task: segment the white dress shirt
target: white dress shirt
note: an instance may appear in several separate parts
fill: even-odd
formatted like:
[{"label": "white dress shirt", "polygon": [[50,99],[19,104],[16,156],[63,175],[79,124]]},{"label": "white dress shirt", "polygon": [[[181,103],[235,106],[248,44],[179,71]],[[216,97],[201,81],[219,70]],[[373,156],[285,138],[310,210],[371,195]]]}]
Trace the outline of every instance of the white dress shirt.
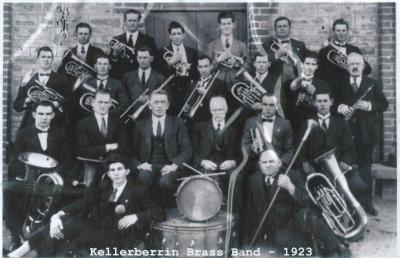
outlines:
[{"label": "white dress shirt", "polygon": [[350,85],[353,85],[354,81],[354,78],[356,78],[357,88],[357,90],[360,86],[362,80],[362,76],[354,77],[350,76]]},{"label": "white dress shirt", "polygon": [[96,78],[97,84],[97,88],[99,88],[101,83],[102,83],[105,89],[108,80],[108,76],[107,76],[103,78],[98,77]]},{"label": "white dress shirt", "polygon": [[100,115],[95,113],[95,117],[99,128],[100,133],[101,131],[101,126],[103,117],[104,117],[106,125],[106,129],[108,130],[108,114],[104,115]]},{"label": "white dress shirt", "polygon": [[172,43],[173,52],[176,53],[177,53],[177,51],[179,47],[179,51],[181,58],[181,62],[183,63],[187,63],[187,57],[184,45],[182,44],[178,46],[176,46],[173,44]]},{"label": "white dress shirt", "polygon": [[325,121],[327,128],[329,128],[330,120],[330,113],[329,113],[325,115],[319,114],[319,113],[317,114],[318,118],[318,122],[321,128],[323,128],[322,124],[324,120],[325,120]]},{"label": "white dress shirt", "polygon": [[[78,58],[79,57],[83,59],[86,59],[87,53],[88,53],[89,43],[87,43],[83,45],[82,44],[78,44],[77,51]],[[83,57],[81,53],[82,45],[85,51],[84,55]]]},{"label": "white dress shirt", "polygon": [[36,128],[43,131],[47,131],[42,133],[41,132],[39,133],[38,134],[39,141],[42,149],[44,151],[46,151],[48,146],[47,141],[48,137],[48,133],[49,127],[45,128]]},{"label": "white dress shirt", "polygon": [[265,183],[268,184],[268,179],[270,183],[272,185],[274,181],[274,177],[270,176],[265,176]]},{"label": "white dress shirt", "polygon": [[127,181],[125,181],[125,183],[116,188],[113,188],[113,190],[116,189],[117,191],[115,197],[115,199],[111,201],[116,202],[118,200],[124,189],[127,183]]},{"label": "white dress shirt", "polygon": [[[274,120],[271,122],[263,122],[263,133],[266,140],[271,143],[272,142],[272,138],[273,128],[275,120],[275,116],[274,116],[270,118]],[[270,119],[269,117],[268,119]]]},{"label": "white dress shirt", "polygon": [[144,70],[140,68],[138,70],[139,79],[141,82],[142,77],[142,73],[145,72],[145,82],[147,82],[149,78],[151,71],[151,67],[147,68],[149,69]]},{"label": "white dress shirt", "polygon": [[216,131],[218,128],[218,125],[220,125],[220,128],[219,129],[222,130],[223,129],[225,125],[225,121],[224,120],[219,122],[212,120],[213,126],[213,127]]},{"label": "white dress shirt", "polygon": [[256,73],[256,78],[258,79],[259,83],[262,83],[268,75],[268,71],[263,74]]},{"label": "white dress shirt", "polygon": [[157,128],[159,120],[161,123],[161,131],[162,135],[164,134],[163,131],[164,133],[165,123],[166,116],[165,114],[162,118],[161,116],[160,118],[153,115],[152,116],[152,127],[153,135],[156,136],[157,134]]},{"label": "white dress shirt", "polygon": [[127,32],[126,33],[126,39],[128,43],[129,41],[130,35],[132,35],[132,38],[133,46],[137,45],[136,44],[136,43],[138,36],[138,31],[137,31],[133,33]]}]

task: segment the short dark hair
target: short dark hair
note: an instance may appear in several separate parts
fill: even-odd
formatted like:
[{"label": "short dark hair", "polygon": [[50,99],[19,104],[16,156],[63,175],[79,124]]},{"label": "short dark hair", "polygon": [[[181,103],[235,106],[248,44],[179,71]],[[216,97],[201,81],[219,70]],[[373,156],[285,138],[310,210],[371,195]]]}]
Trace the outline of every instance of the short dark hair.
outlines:
[{"label": "short dark hair", "polygon": [[184,28],[180,23],[176,21],[172,21],[169,25],[168,28],[168,32],[171,33],[172,29],[176,29],[180,28],[181,29],[183,33],[185,33],[185,29]]},{"label": "short dark hair", "polygon": [[347,22],[342,18],[335,20],[332,26],[333,31],[335,30],[335,26],[338,25],[345,25],[347,29],[349,29],[349,25],[348,22]]},{"label": "short dark hair", "polygon": [[33,109],[32,112],[36,112],[38,107],[41,106],[47,107],[51,107],[53,112],[54,112],[55,107],[54,107],[53,103],[47,100],[43,100],[39,102],[38,102],[33,105]]},{"label": "short dark hair", "polygon": [[140,12],[138,10],[132,9],[130,9],[124,12],[124,20],[126,20],[128,14],[137,14],[138,16],[139,21],[140,21],[142,16]]},{"label": "short dark hair", "polygon": [[142,46],[138,48],[134,51],[136,51],[136,57],[139,51],[141,52],[145,52],[148,51],[151,56],[153,56],[153,52],[151,48],[146,45]]},{"label": "short dark hair", "polygon": [[122,163],[125,168],[126,169],[130,169],[130,164],[127,158],[121,154],[115,154],[117,153],[109,155],[103,162],[103,167],[105,172],[108,172],[111,164],[118,163]]},{"label": "short dark hair", "polygon": [[269,62],[269,58],[268,55],[264,54],[261,53],[257,51],[254,55],[253,58],[253,65],[254,63],[255,62],[257,57],[267,57]]},{"label": "short dark hair", "polygon": [[111,60],[109,56],[103,53],[96,55],[95,59],[97,63],[97,60],[101,58],[106,59],[108,60],[111,65]]},{"label": "short dark hair", "polygon": [[198,66],[198,62],[205,59],[209,60],[210,64],[212,64],[212,59],[207,55],[202,55],[198,57],[197,64]]},{"label": "short dark hair", "polygon": [[92,29],[90,25],[88,23],[80,22],[82,23],[78,23],[76,26],[76,33],[77,33],[79,28],[88,28],[89,30],[90,35],[92,33]]},{"label": "short dark hair", "polygon": [[316,90],[314,94],[314,98],[315,100],[317,95],[328,94],[330,99],[333,99],[333,96],[331,90],[330,91],[329,87],[325,86],[319,86],[321,87],[316,87]]},{"label": "short dark hair", "polygon": [[221,24],[221,19],[231,18],[233,23],[234,21],[235,23],[235,17],[233,13],[229,11],[224,11],[219,13],[217,19],[219,24],[220,22]]},{"label": "short dark hair", "polygon": [[291,27],[291,21],[289,20],[290,19],[284,16],[279,16],[281,17],[276,18],[274,22],[274,28],[276,28],[277,21],[278,22],[284,20],[288,21],[289,27]]},{"label": "short dark hair", "polygon": [[111,100],[111,92],[105,89],[98,89],[94,94],[93,98],[95,99],[97,95],[109,95]]},{"label": "short dark hair", "polygon": [[317,61],[317,65],[318,63],[318,53],[314,52],[316,51],[307,50],[305,53],[302,61],[304,62],[306,59],[307,58],[316,59]]},{"label": "short dark hair", "polygon": [[50,52],[52,56],[53,57],[54,57],[53,52],[51,48],[47,46],[43,46],[43,47],[38,48],[37,53],[37,57],[39,57],[41,52],[43,51],[44,52]]},{"label": "short dark hair", "polygon": [[163,95],[167,96],[168,102],[169,100],[168,92],[166,90],[162,89],[157,91],[152,91],[150,94],[150,98],[154,95]]}]

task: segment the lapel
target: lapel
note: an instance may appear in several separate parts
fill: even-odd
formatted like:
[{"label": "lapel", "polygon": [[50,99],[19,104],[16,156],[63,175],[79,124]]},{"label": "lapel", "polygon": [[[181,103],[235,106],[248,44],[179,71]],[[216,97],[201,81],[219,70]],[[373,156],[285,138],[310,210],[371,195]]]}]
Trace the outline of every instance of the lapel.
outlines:
[{"label": "lapel", "polygon": [[151,116],[149,116],[151,117],[144,121],[144,133],[145,145],[148,146],[149,152],[150,154],[151,152],[151,145],[152,131],[153,133],[152,126],[152,120]]},{"label": "lapel", "polygon": [[87,64],[90,60],[88,59],[93,55],[92,51],[93,53],[93,49],[90,43],[88,46],[88,48],[85,58],[86,56],[85,61]]},{"label": "lapel", "polygon": [[362,79],[358,88],[356,92],[357,97],[358,96],[361,96],[367,89],[368,87],[367,82],[365,76],[362,76]]},{"label": "lapel", "polygon": [[210,143],[211,143],[210,145],[211,147],[214,143],[214,129],[213,124],[211,119],[207,124],[206,131],[206,133]]},{"label": "lapel", "polygon": [[258,171],[254,179],[254,191],[257,195],[258,192],[257,198],[259,198],[260,202],[258,203],[263,203],[264,205],[264,207],[262,207],[263,212],[268,205],[269,203],[269,193],[268,195],[265,191],[265,184],[264,175],[259,171]]},{"label": "lapel", "polygon": [[124,188],[121,194],[117,200],[116,202],[117,204],[121,204],[125,206],[126,210],[126,212],[128,212],[129,196],[130,186],[129,188],[129,183],[128,181]]},{"label": "lapel", "polygon": [[154,90],[152,89],[153,85],[155,85],[154,81],[155,81],[154,69],[152,68],[149,75],[148,79],[146,83],[146,88],[150,89],[148,90]]},{"label": "lapel", "polygon": [[[103,138],[104,138],[104,137],[100,131],[100,129],[97,123],[96,117],[95,117],[94,113],[93,113],[90,118],[89,126],[92,126],[92,130],[97,133],[98,137]],[[108,120],[108,126],[110,125],[109,119],[110,117],[109,115]],[[109,129],[108,127],[107,133],[107,134],[109,133]]]},{"label": "lapel", "polygon": [[[55,132],[53,128],[51,126],[48,131],[47,143],[47,147],[46,152],[47,152],[51,149],[53,149],[52,146],[52,144],[57,144],[55,140]],[[56,148],[53,148],[56,149],[59,147],[57,145]],[[38,139],[38,136],[37,137]]]},{"label": "lapel", "polygon": [[276,138],[276,136],[280,133],[281,129],[281,121],[279,116],[277,115],[275,115],[274,123],[273,128],[271,140],[273,145],[274,145]]},{"label": "lapel", "polygon": [[77,56],[77,47],[79,46],[76,46],[71,49],[71,50],[74,55]]},{"label": "lapel", "polygon": [[[32,125],[32,143],[35,147],[36,145],[39,151],[40,150],[44,152],[44,150],[42,149],[38,135],[36,132],[36,128],[35,125]],[[48,135],[48,141],[49,143],[49,138],[50,132]],[[48,148],[50,147],[48,146],[47,146]]]},{"label": "lapel", "polygon": [[297,43],[294,39],[290,39],[291,47],[293,52],[297,55],[301,54],[300,53],[300,48]]},{"label": "lapel", "polygon": [[164,139],[165,149],[168,154],[169,147],[169,143],[172,141],[169,139],[174,139],[173,133],[172,122],[172,118],[168,116],[167,115],[165,119],[164,132]]}]

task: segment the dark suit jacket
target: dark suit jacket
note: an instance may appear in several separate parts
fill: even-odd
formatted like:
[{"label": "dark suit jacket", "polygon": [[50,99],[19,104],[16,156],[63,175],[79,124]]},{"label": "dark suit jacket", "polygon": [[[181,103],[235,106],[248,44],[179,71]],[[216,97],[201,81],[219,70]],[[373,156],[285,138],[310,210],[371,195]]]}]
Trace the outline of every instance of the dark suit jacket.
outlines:
[{"label": "dark suit jacket", "polygon": [[[192,155],[192,149],[186,127],[183,121],[175,117],[167,116],[165,121],[164,136],[164,140],[167,157],[170,161],[179,166],[184,162],[189,162]],[[151,156],[152,121],[151,117],[137,122],[134,129],[133,148],[134,155],[133,158],[133,167],[135,168],[139,165],[145,162],[148,162]]]},{"label": "dark suit jacket", "polygon": [[[272,143],[273,148],[275,150],[285,166],[289,164],[293,156],[293,134],[291,126],[288,120],[281,118],[276,115],[274,121],[272,137],[272,142],[270,143],[266,143],[264,137],[262,137],[264,142],[264,147]],[[261,116],[255,116],[247,120],[244,127],[242,139],[242,144],[246,149],[249,154],[252,150],[251,149],[252,139],[250,129],[254,128],[258,128],[263,135],[263,128],[261,118]]]},{"label": "dark suit jacket", "polygon": [[[211,158],[210,156],[215,144],[215,130],[213,124],[211,120],[207,121],[195,123],[193,133],[193,149],[194,159],[193,161],[195,166],[199,166],[202,160]],[[217,141],[219,145],[224,151],[224,160],[236,160],[237,156],[238,146],[238,141],[236,141],[237,134],[234,127],[230,126],[223,131],[222,135],[218,136]]]},{"label": "dark suit jacket", "polygon": [[[61,103],[63,112],[59,112],[59,110],[55,109],[56,117],[52,120],[52,125],[59,127],[65,127],[66,123],[66,118],[65,114],[67,111],[69,104],[70,90],[72,93],[72,89],[73,88],[69,89],[68,82],[66,78],[63,74],[57,74],[52,71],[48,80],[46,86],[56,91],[65,98],[65,102]],[[30,102],[25,108],[24,106],[25,98],[29,95],[27,95],[30,88],[36,85],[35,80],[39,80],[37,72],[25,86],[19,87],[16,99],[14,100],[13,107],[15,111],[20,112],[25,111],[23,118],[20,125],[20,129],[24,128],[33,124],[34,120],[32,114],[34,103]]]},{"label": "dark suit jacket", "polygon": [[[301,153],[301,158],[302,162],[307,161],[311,161],[317,158],[326,152],[335,148],[336,148],[335,155],[338,162],[342,161],[350,165],[354,163],[356,155],[354,141],[352,137],[350,128],[347,122],[342,118],[331,115],[330,118],[328,130],[326,132],[319,126],[313,129],[312,133],[308,137]],[[304,124],[301,131],[303,136],[306,128],[306,124]],[[313,119],[318,122],[318,117],[314,115]]]},{"label": "dark suit jacket", "polygon": [[82,198],[68,205],[62,209],[67,215],[75,216],[80,215],[91,216],[89,221],[91,224],[110,231],[112,234],[118,226],[118,220],[126,215],[136,214],[138,218],[138,222],[129,228],[136,231],[135,239],[143,239],[145,234],[149,228],[150,223],[159,221],[164,219],[165,215],[162,209],[160,209],[150,197],[148,190],[142,185],[128,181],[120,196],[114,206],[121,205],[125,206],[126,211],[122,215],[116,216],[114,207],[110,210],[109,206],[110,202],[108,200],[111,195],[113,190],[112,183],[107,180],[107,183],[103,183],[97,188],[92,189]]},{"label": "dark suit jacket", "polygon": [[[186,46],[184,46],[188,63],[192,65],[190,65],[189,74],[189,79],[193,79],[197,78],[198,74],[197,69],[196,69],[198,57],[197,50]],[[159,49],[158,60],[160,64],[159,65],[159,71],[164,75],[167,77],[170,75],[175,73],[175,69],[172,67],[168,66],[168,64],[164,58],[163,57],[166,52],[165,48],[172,52],[173,52],[173,48],[171,44],[170,44],[164,48]]]},{"label": "dark suit jacket", "polygon": [[42,150],[40,143],[39,138],[34,125],[31,125],[21,130],[17,135],[13,148],[13,153],[11,160],[9,171],[9,179],[10,179],[16,176],[24,177],[24,164],[18,160],[18,154],[25,152],[32,152],[44,154],[50,156],[58,161],[58,165],[57,170],[63,178],[70,176],[67,173],[71,172],[67,170],[71,164],[71,151],[64,132],[63,130],[55,127],[50,127],[48,134],[47,143],[47,147],[46,151]]},{"label": "dark suit jacket", "polygon": [[[299,171],[293,170],[288,175],[292,182],[297,187],[293,196],[291,196],[287,190],[281,189],[263,226],[258,236],[257,241],[262,241],[264,235],[266,234],[268,239],[271,239],[276,230],[288,224],[294,217],[295,212],[302,207],[308,207],[308,197],[304,187],[304,182],[301,177]],[[246,210],[252,212],[247,212],[246,221],[247,238],[251,240],[254,235],[259,224],[277,188],[277,182],[278,176],[275,176],[272,186],[267,187],[265,181],[265,175],[260,172],[262,171],[258,171],[250,176],[247,182],[247,188],[248,190]],[[283,173],[282,169],[279,173]]]},{"label": "dark suit jacket", "polygon": [[[330,50],[336,50],[332,45],[328,45],[319,51],[318,60],[318,68],[314,74],[324,80],[330,85],[334,99],[338,93],[339,88],[341,87],[335,83],[339,80],[344,80],[348,77],[349,73],[345,70],[337,66],[331,62],[327,59],[327,55]],[[357,53],[362,54],[361,50],[357,47],[346,43],[346,53],[347,55],[353,52]],[[371,67],[368,62],[367,63],[364,59],[365,63],[364,75],[365,74],[367,75],[371,73]]]},{"label": "dark suit jacket", "polygon": [[[130,99],[125,87],[123,87],[120,81],[110,78],[109,77],[105,86],[105,90],[109,91],[111,94],[111,98],[115,100],[119,103],[118,107],[115,108],[110,110],[112,114],[120,114],[126,110],[130,103]],[[97,79],[92,79],[87,82],[87,84],[91,85],[92,87],[97,88]]]},{"label": "dark suit jacket", "polygon": [[338,106],[341,104],[345,104],[351,106],[365,93],[370,86],[373,86],[371,91],[366,96],[363,100],[371,102],[372,110],[370,111],[365,111],[357,110],[350,121],[350,126],[354,137],[361,137],[362,142],[373,144],[377,141],[379,133],[379,122],[378,113],[385,111],[388,107],[388,101],[383,93],[380,85],[377,81],[365,76],[363,76],[362,80],[357,92],[354,92],[350,83],[350,77],[348,76],[345,81],[338,81],[338,93],[334,110],[337,111]]},{"label": "dark suit jacket", "polygon": [[[128,72],[132,71],[138,68],[138,64],[135,56],[132,61],[127,60],[121,57],[116,60],[112,60],[112,65],[111,69],[110,74],[114,79],[121,80],[124,74]],[[152,37],[139,32],[137,38],[136,45],[132,48],[137,49],[146,46],[150,48],[155,59],[156,59],[157,55],[157,48],[154,40]],[[127,45],[128,43],[126,37],[126,32],[113,38]],[[112,57],[113,49],[110,49],[110,57]],[[157,63],[157,60],[152,61]]]},{"label": "dark suit jacket", "polygon": [[94,114],[87,117],[80,121],[77,128],[78,144],[78,154],[83,157],[87,158],[102,159],[106,158],[111,152],[106,152],[106,148],[105,145],[111,143],[118,143],[119,146],[117,152],[121,153],[126,155],[128,151],[127,142],[127,134],[126,129],[124,125],[119,118],[120,117],[110,115],[108,116],[107,127],[108,125],[106,138],[102,135],[99,128]]}]

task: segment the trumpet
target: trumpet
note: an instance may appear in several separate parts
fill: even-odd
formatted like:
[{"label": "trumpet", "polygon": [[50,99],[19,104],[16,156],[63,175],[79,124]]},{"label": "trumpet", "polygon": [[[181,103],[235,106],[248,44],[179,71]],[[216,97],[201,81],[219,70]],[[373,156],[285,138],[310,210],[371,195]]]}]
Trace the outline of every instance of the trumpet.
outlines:
[{"label": "trumpet", "polygon": [[[196,86],[192,91],[190,95],[178,115],[178,117],[181,117],[182,115],[186,117],[193,118],[199,107],[201,106],[204,99],[208,92],[211,88],[220,71],[221,70],[217,70],[212,76],[210,80],[204,85],[199,81]],[[203,89],[200,92],[199,89]]]},{"label": "trumpet", "polygon": [[[299,63],[301,63],[300,58],[292,51],[288,49],[284,46],[278,43],[274,40],[270,46],[270,48],[275,54],[275,59],[280,59],[286,63],[288,64],[288,61],[284,59],[281,58],[286,57],[287,57],[296,65]],[[285,55],[287,56],[280,56],[279,58],[277,51],[282,48],[285,49],[287,54]]]},{"label": "trumpet", "polygon": [[92,77],[96,77],[96,70],[81,60],[69,50],[64,57],[71,55],[67,58],[71,59],[66,64],[64,69],[67,74],[72,76],[76,78],[78,78],[84,74],[89,75]]},{"label": "trumpet", "polygon": [[65,98],[55,90],[48,87],[37,80],[34,81],[36,85],[33,86],[28,89],[27,96],[35,103],[43,101],[58,102],[61,104],[58,108],[59,112],[63,112],[62,105],[61,107],[62,104],[65,100]]},{"label": "trumpet", "polygon": [[343,239],[352,239],[359,235],[365,229],[367,222],[367,217],[365,211],[350,191],[348,184],[339,166],[334,154],[335,148],[334,150],[329,151],[318,158],[315,161],[322,164],[324,171],[331,174],[335,181],[338,185],[344,195],[352,206],[358,219],[354,218],[353,211],[349,209],[346,202],[325,175],[320,173],[314,173],[308,176],[306,182],[306,189],[310,197],[315,204],[321,208],[323,217],[329,226],[337,236]]},{"label": "trumpet", "polygon": [[[144,104],[139,104],[139,100],[147,94],[149,93],[149,89],[147,89],[120,115],[120,118],[126,122],[127,124],[130,119],[134,121],[138,120],[137,119],[150,102],[148,99]],[[173,74],[168,77],[156,90],[153,90],[156,92],[161,90],[177,75]]]},{"label": "trumpet", "polygon": [[260,130],[257,128],[250,128],[250,132],[252,141],[253,149],[254,150],[256,154],[260,154],[264,149],[263,139],[261,137]]},{"label": "trumpet", "polygon": [[[189,74],[189,70],[192,64],[185,62],[180,61],[171,66],[175,69],[177,75],[182,76],[188,76]],[[164,48],[165,52],[166,51],[163,56],[164,60],[168,63],[174,54],[174,53],[165,47]]]},{"label": "trumpet", "polygon": [[[231,56],[232,57],[228,58],[222,62],[220,64],[231,69],[233,68],[238,69],[245,63],[243,59],[243,58],[236,56],[231,54]],[[216,56],[217,59],[224,51],[218,51],[214,50],[214,53]]]},{"label": "trumpet", "polygon": [[[92,102],[94,98],[94,94],[98,90],[90,85],[84,82],[84,80],[85,76],[83,75],[78,78],[74,84],[73,89],[74,90],[81,88],[82,88],[89,92],[87,92],[83,94],[80,98],[79,103],[82,108],[83,109],[89,112],[92,112]],[[112,103],[111,107],[114,108],[118,107],[119,103],[119,102],[111,98]]]},{"label": "trumpet", "polygon": [[116,39],[111,39],[109,43],[110,47],[112,48],[116,48],[117,43],[118,44],[121,46],[122,46],[122,56],[123,58],[132,62],[134,61],[135,53],[135,48],[133,48]]}]

